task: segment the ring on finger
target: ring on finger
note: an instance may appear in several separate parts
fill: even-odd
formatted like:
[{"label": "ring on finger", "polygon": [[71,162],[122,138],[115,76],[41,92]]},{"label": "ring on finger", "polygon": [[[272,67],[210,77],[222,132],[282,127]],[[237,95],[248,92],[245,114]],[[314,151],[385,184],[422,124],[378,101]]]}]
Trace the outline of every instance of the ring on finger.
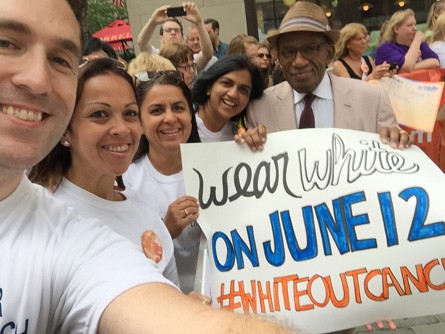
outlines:
[{"label": "ring on finger", "polygon": [[191,214],[186,210],[188,209],[184,209],[185,217],[187,217],[189,215]]},{"label": "ring on finger", "polygon": [[205,305],[211,305],[212,303],[212,301],[211,300],[203,299],[202,300],[202,304]]}]

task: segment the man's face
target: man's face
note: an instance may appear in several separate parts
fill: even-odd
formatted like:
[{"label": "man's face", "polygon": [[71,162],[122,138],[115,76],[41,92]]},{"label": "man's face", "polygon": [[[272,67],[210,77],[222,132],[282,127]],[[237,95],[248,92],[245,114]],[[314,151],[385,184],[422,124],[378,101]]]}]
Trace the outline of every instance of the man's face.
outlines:
[{"label": "man's face", "polygon": [[255,66],[258,66],[257,56],[258,52],[258,44],[254,43],[245,43],[245,54],[249,59]]},{"label": "man's face", "polygon": [[193,53],[199,53],[201,50],[200,40],[199,33],[197,29],[189,29],[187,36],[186,42],[188,46],[192,49]]},{"label": "man's face", "polygon": [[331,60],[333,55],[333,47],[321,33],[309,32],[294,32],[285,34],[278,39],[278,57],[283,69],[284,76],[293,89],[301,93],[310,92],[314,91],[321,81],[325,73],[327,66]]},{"label": "man's face", "polygon": [[211,22],[207,24],[205,24],[205,26],[212,41],[213,42],[215,41],[218,36],[218,29],[213,30]]},{"label": "man's face", "polygon": [[77,71],[81,52],[80,37],[80,28],[74,14],[66,1],[40,0],[1,0],[0,5],[0,82],[0,176],[6,171],[10,173],[21,173],[39,161],[53,148],[64,132],[70,119],[74,107],[77,82]]},{"label": "man's face", "polygon": [[163,23],[163,33],[160,37],[161,44],[171,41],[175,41],[182,42],[183,38],[180,25],[176,22],[172,21],[167,21]]}]

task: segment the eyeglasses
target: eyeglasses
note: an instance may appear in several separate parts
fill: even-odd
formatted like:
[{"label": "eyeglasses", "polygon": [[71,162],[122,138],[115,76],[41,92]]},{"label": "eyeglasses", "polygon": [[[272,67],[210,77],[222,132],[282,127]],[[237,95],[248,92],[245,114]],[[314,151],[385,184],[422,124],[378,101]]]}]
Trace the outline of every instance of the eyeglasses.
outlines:
[{"label": "eyeglasses", "polygon": [[172,70],[167,70],[169,71],[145,71],[139,72],[135,74],[135,79],[139,80],[141,82],[147,82],[155,80],[163,76],[167,76],[177,80],[179,81],[183,81],[183,75],[181,72]]},{"label": "eyeglasses", "polygon": [[323,42],[319,44],[317,44],[313,43],[305,45],[299,49],[290,46],[286,46],[282,48],[279,49],[279,54],[282,58],[286,60],[295,59],[298,53],[299,50],[301,54],[305,59],[310,60],[318,55],[320,49],[322,45],[323,45],[327,42]]},{"label": "eyeglasses", "polygon": [[265,58],[270,59],[271,57],[271,55],[269,54],[263,53],[259,53],[258,52],[257,57],[261,58]]},{"label": "eyeglasses", "polygon": [[180,65],[176,66],[176,68],[180,68],[187,72],[196,72],[196,64],[194,63],[189,63],[186,65]]},{"label": "eyeglasses", "polygon": [[127,69],[127,64],[124,62],[120,60],[114,58],[106,57],[94,56],[90,57],[87,56],[83,57],[82,57],[80,65],[77,67],[80,69],[87,65],[88,64],[99,59],[108,59],[116,64],[116,66],[126,71]]},{"label": "eyeglasses", "polygon": [[167,33],[169,33],[176,32],[174,33],[178,34],[182,31],[181,30],[180,28],[168,27],[169,28],[164,28],[164,30],[163,31]]}]

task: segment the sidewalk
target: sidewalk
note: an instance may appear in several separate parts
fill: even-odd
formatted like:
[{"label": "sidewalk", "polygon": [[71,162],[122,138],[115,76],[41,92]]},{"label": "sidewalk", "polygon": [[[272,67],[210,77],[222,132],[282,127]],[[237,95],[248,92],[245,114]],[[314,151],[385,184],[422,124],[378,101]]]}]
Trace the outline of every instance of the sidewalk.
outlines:
[{"label": "sidewalk", "polygon": [[[397,330],[393,331],[388,329],[386,330],[376,331],[376,333],[389,334],[441,334],[445,334],[445,314],[441,314],[439,315],[404,319],[395,321],[397,325]],[[355,333],[369,333],[365,327],[360,327],[356,329]]]}]

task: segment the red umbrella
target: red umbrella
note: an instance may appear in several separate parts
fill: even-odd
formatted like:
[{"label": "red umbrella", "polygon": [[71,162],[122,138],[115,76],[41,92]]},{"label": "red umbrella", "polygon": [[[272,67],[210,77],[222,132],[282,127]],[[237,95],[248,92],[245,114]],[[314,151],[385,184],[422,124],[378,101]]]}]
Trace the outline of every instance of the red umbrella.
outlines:
[{"label": "red umbrella", "polygon": [[123,41],[119,42],[109,43],[110,46],[116,51],[122,51],[127,50],[133,48],[132,43],[131,41],[130,44],[132,45],[129,45],[127,41]]},{"label": "red umbrella", "polygon": [[128,22],[124,20],[117,20],[92,35],[92,36],[100,39],[105,42],[112,44],[112,43],[121,42],[123,46],[125,41],[132,40],[132,35],[131,28]]}]

